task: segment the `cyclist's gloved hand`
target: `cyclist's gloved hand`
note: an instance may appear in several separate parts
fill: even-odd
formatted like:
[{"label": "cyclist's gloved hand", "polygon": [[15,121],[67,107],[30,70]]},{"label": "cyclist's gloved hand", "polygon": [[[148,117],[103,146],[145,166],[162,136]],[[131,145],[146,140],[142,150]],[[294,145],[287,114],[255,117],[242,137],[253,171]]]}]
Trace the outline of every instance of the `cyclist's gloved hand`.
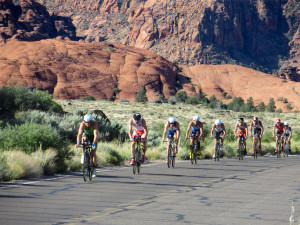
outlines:
[{"label": "cyclist's gloved hand", "polygon": [[92,144],[92,148],[95,149],[96,149],[96,144]]}]

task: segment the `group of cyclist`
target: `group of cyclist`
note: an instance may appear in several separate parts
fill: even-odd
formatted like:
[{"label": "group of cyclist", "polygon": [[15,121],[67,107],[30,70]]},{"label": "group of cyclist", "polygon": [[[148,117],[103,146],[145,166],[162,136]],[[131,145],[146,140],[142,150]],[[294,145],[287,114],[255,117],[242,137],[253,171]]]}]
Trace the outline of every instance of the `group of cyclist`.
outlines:
[{"label": "group of cyclist", "polygon": [[[135,113],[132,118],[129,119],[128,133],[131,143],[131,158],[130,164],[134,165],[134,151],[136,142],[135,138],[139,136],[141,137],[141,142],[143,151],[142,156],[142,163],[145,162],[146,145],[148,132],[146,121],[142,118],[140,113]],[[82,144],[87,140],[90,140],[92,144],[92,161],[95,168],[96,164],[96,154],[98,134],[98,125],[96,121],[94,121],[91,114],[86,114],[84,117],[84,121],[81,122],[78,131],[76,147]],[[175,154],[178,153],[178,143],[180,135],[180,124],[174,117],[170,117],[164,126],[162,142],[165,142],[165,138],[168,137],[168,147],[172,136],[174,140],[175,146]],[[190,148],[192,148],[193,137],[195,137],[197,142],[198,147],[200,147],[200,140],[203,135],[203,124],[200,120],[200,118],[197,114],[189,124],[186,131],[186,139],[190,138]],[[278,118],[273,126],[273,138],[276,138],[276,146],[275,153],[278,151],[277,146],[278,141],[281,137],[283,144],[285,140],[283,136],[286,136],[290,147],[291,143],[292,129],[287,122],[282,123]],[[247,155],[246,144],[246,140],[248,136],[248,125],[245,123],[243,118],[239,118],[235,126],[234,133],[235,138],[238,138],[237,142],[238,146],[241,138],[243,139],[244,149],[244,154]],[[210,133],[210,137],[215,139],[214,140],[215,145],[218,138],[221,140],[220,150],[223,151],[223,143],[225,138],[226,132],[225,126],[220,119],[217,119],[212,126]],[[260,120],[255,116],[250,123],[250,136],[256,135],[259,142],[259,150],[261,150],[261,139],[264,132],[264,128],[261,120]],[[96,170],[92,176],[96,176]],[[252,150],[254,143],[254,138],[252,144]],[[83,145],[83,154],[85,150]],[[283,151],[284,143],[281,150]],[[252,151],[251,156],[255,153]],[[214,152],[213,157],[216,156]],[[83,156],[82,157],[83,162]]]}]

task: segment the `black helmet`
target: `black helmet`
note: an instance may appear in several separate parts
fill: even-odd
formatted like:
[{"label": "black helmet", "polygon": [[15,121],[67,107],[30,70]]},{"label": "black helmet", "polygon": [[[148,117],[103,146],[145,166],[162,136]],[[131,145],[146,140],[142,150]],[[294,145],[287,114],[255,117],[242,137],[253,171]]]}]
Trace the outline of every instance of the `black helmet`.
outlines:
[{"label": "black helmet", "polygon": [[135,113],[133,116],[134,120],[138,121],[139,120],[141,119],[141,114],[139,113]]},{"label": "black helmet", "polygon": [[244,120],[242,117],[238,119],[238,122],[243,122]]}]

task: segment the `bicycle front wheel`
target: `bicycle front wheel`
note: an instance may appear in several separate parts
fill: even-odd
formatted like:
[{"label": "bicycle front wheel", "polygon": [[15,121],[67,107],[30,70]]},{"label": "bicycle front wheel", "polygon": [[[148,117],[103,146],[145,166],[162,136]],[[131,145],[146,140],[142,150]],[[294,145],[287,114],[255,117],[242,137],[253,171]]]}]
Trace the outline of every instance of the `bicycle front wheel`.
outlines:
[{"label": "bicycle front wheel", "polygon": [[174,169],[175,165],[175,156],[174,149],[175,151],[175,146],[173,146],[172,149],[171,156],[172,166]]},{"label": "bicycle front wheel", "polygon": [[242,139],[239,143],[239,160],[243,160],[243,142]]},{"label": "bicycle front wheel", "polygon": [[281,142],[279,141],[278,141],[277,148],[277,158],[280,158],[282,156],[280,155],[281,153],[282,148],[281,150],[282,147],[281,146]]},{"label": "bicycle front wheel", "polygon": [[89,178],[89,166],[90,160],[88,155],[84,155],[83,168],[83,178],[86,183],[88,176]]}]

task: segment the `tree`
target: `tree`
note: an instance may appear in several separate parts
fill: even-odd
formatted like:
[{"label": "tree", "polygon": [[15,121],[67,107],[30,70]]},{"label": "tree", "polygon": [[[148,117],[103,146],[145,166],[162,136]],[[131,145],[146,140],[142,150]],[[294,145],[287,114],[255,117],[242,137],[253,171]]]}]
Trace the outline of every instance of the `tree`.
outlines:
[{"label": "tree", "polygon": [[258,106],[257,105],[257,110],[260,112],[264,112],[266,110],[266,106],[265,106],[264,102],[260,102]]},{"label": "tree", "polygon": [[146,91],[144,87],[141,87],[137,93],[135,97],[135,101],[138,102],[143,102],[143,103],[147,102]]},{"label": "tree", "polygon": [[177,100],[177,102],[181,102],[184,103],[186,101],[187,97],[187,95],[185,91],[179,91],[181,92],[177,92],[175,96]]},{"label": "tree", "polygon": [[275,112],[276,108],[274,99],[272,98],[270,98],[269,103],[266,107],[266,111],[271,112]]},{"label": "tree", "polygon": [[228,109],[238,112],[240,111],[240,109],[244,104],[244,100],[240,97],[234,97],[232,101],[232,103],[231,101],[228,105]]}]

